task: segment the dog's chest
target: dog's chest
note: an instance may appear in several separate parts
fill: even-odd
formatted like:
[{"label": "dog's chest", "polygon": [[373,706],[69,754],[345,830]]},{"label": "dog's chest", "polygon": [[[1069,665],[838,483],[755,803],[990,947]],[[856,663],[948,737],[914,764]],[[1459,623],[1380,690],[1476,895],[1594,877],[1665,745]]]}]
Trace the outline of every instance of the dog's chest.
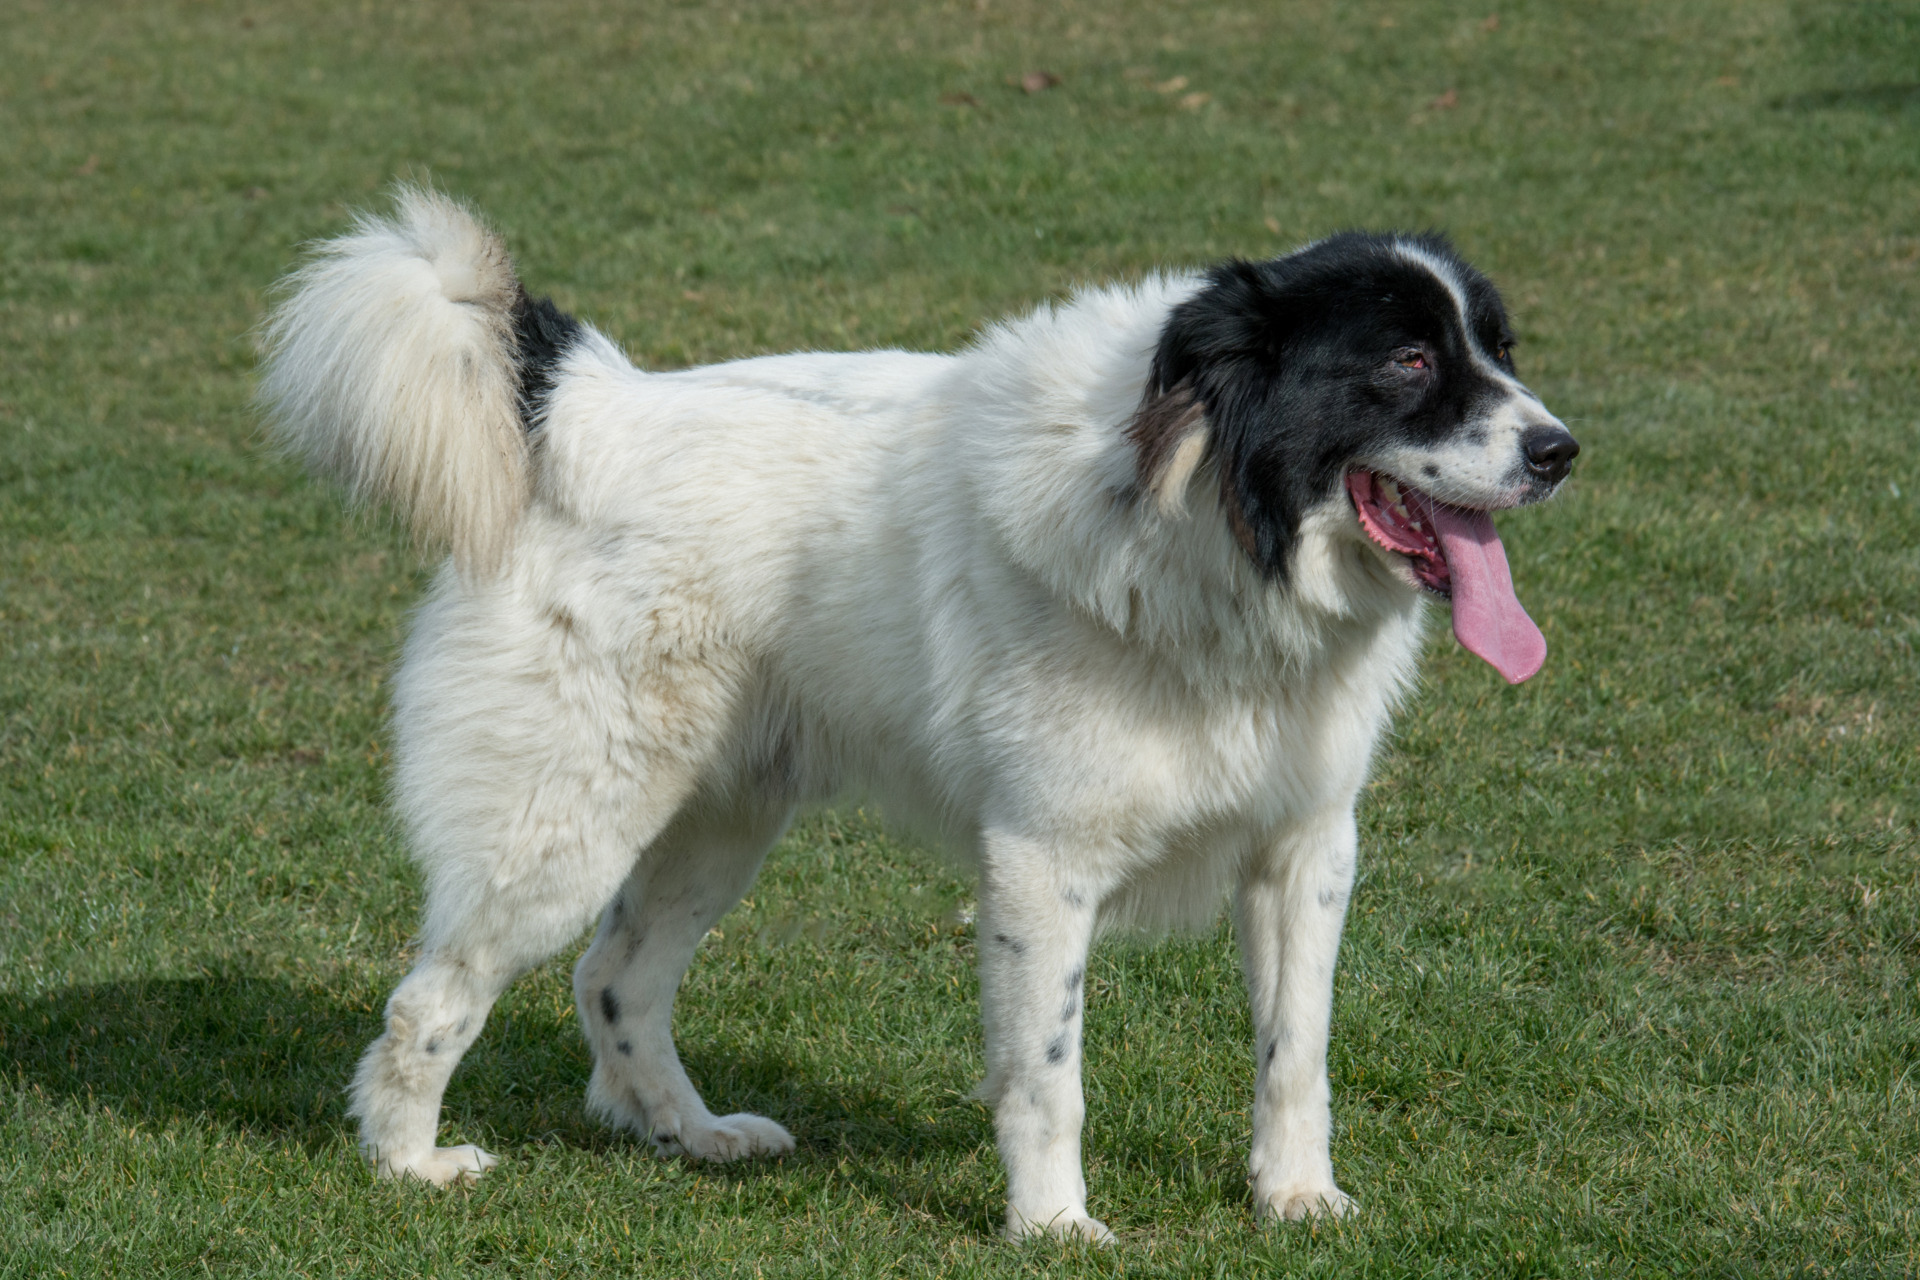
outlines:
[{"label": "dog's chest", "polygon": [[1384,717],[1377,700],[1324,680],[1309,678],[1283,690],[1264,691],[1192,705],[1163,724],[1164,740],[1181,762],[1180,784],[1164,793],[1166,829],[1194,835],[1221,828],[1266,828],[1317,808],[1360,785]]}]

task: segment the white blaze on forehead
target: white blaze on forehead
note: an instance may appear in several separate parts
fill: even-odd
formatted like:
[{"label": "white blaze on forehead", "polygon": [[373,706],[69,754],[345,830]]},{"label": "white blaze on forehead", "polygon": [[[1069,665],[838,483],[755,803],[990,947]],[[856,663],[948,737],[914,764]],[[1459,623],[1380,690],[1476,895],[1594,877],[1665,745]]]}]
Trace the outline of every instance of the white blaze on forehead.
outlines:
[{"label": "white blaze on forehead", "polygon": [[1472,333],[1468,318],[1465,289],[1451,265],[1417,244],[1396,240],[1393,245],[1396,253],[1406,261],[1424,268],[1446,288],[1454,301],[1457,315],[1463,330],[1471,339]]},{"label": "white blaze on forehead", "polygon": [[1531,392],[1499,366],[1481,348],[1469,316],[1467,290],[1453,265],[1415,243],[1396,240],[1393,249],[1403,260],[1422,267],[1435,277],[1449,293],[1455,305],[1456,313],[1472,362],[1482,374],[1504,386],[1513,393],[1534,399]]}]

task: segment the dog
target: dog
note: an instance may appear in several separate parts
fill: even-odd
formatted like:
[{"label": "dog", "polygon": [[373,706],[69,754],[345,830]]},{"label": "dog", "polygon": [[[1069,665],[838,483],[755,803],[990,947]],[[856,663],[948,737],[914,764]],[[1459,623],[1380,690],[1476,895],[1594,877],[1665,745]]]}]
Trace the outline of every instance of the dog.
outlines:
[{"label": "dog", "polygon": [[1283,256],[1089,290],[987,329],[961,353],[793,354],[647,373],[597,330],[524,292],[501,241],[464,207],[429,190],[401,189],[391,216],[365,216],[294,274],[264,324],[262,396],[277,438],[365,501],[389,504],[450,556],[415,618],[393,685],[394,798],[426,885],[420,949],[351,1085],[362,1150],[379,1176],[451,1184],[497,1164],[479,1147],[434,1145],[443,1089],[504,987],[599,921],[573,976],[581,1023],[594,1055],[589,1108],[664,1154],[719,1161],[791,1151],[795,1139],[769,1117],[712,1114],[681,1068],[669,1027],[676,991],[701,938],[743,895],[798,806],[859,795],[978,874],[977,931],[988,1101],[1007,1178],[1006,1234],[1111,1239],[1087,1208],[1081,1158],[1081,1028],[1088,947],[1104,928],[1205,928],[1230,897],[1256,1028],[1251,1188],[1259,1215],[1295,1219],[1350,1210],[1331,1166],[1327,1050],[1335,959],[1356,866],[1355,801],[1390,713],[1414,680],[1427,600],[1449,598],[1456,638],[1514,683],[1540,668],[1546,643],[1517,600],[1489,512],[1545,500],[1566,479],[1579,445],[1516,375],[1501,295],[1438,235],[1340,233]]}]

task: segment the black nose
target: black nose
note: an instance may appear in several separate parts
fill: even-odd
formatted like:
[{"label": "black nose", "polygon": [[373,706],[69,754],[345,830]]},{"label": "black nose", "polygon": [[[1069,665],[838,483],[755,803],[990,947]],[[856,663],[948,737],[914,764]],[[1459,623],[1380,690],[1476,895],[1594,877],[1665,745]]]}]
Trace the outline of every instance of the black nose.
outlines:
[{"label": "black nose", "polygon": [[1566,477],[1573,461],[1580,451],[1580,446],[1568,431],[1560,426],[1533,428],[1523,438],[1523,448],[1530,471],[1551,482],[1557,483]]}]

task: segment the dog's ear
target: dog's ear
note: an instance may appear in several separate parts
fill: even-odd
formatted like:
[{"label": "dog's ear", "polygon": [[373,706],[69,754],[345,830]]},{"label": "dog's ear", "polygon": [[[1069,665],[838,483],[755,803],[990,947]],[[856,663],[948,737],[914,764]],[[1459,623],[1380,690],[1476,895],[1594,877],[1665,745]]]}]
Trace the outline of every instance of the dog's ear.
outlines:
[{"label": "dog's ear", "polygon": [[[1193,461],[1210,463],[1217,475],[1219,500],[1230,535],[1266,577],[1284,582],[1302,513],[1311,500],[1315,459],[1298,456],[1307,435],[1297,428],[1300,406],[1291,402],[1289,368],[1294,337],[1322,309],[1312,293],[1292,287],[1286,259],[1265,264],[1229,259],[1205,274],[1203,287],[1171,309],[1151,364],[1140,423],[1159,422],[1175,402],[1197,409],[1205,428],[1204,444]],[[1142,447],[1140,457],[1174,458],[1179,434],[1166,429],[1174,437],[1155,454]],[[1164,484],[1173,467],[1153,475]],[[1136,425],[1136,444],[1149,431]]]},{"label": "dog's ear", "polygon": [[1184,383],[1159,394],[1148,392],[1126,433],[1135,451],[1136,482],[1142,492],[1151,495],[1161,516],[1181,519],[1186,513],[1186,494],[1194,474],[1206,456],[1210,434],[1205,412],[1190,383]]}]

